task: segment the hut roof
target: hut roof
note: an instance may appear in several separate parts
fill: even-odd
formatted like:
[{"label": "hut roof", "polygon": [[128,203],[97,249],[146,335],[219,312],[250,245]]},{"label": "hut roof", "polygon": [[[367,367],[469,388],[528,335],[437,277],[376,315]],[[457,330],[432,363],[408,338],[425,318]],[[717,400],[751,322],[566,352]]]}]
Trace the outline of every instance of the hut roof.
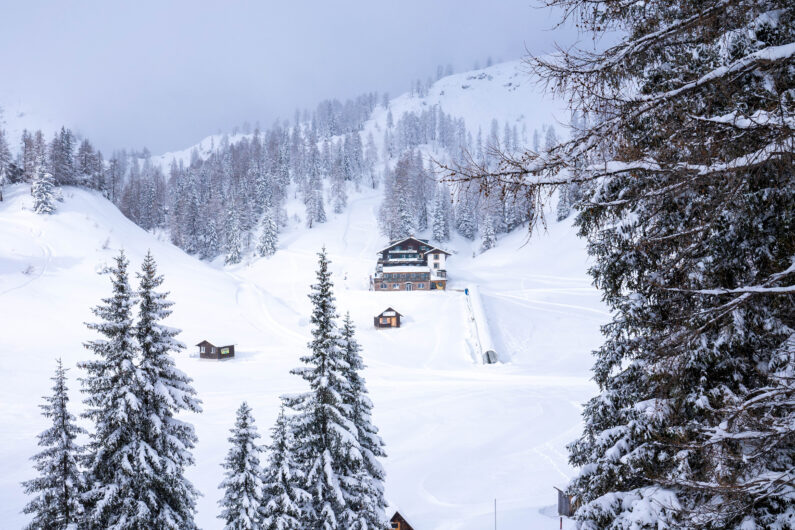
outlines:
[{"label": "hut roof", "polygon": [[401,530],[414,530],[413,528],[405,519],[397,510],[390,520],[391,523],[399,522]]},{"label": "hut roof", "polygon": [[387,314],[391,312],[398,316],[404,316],[398,312],[391,307],[389,307],[377,316],[394,316],[390,314]]}]

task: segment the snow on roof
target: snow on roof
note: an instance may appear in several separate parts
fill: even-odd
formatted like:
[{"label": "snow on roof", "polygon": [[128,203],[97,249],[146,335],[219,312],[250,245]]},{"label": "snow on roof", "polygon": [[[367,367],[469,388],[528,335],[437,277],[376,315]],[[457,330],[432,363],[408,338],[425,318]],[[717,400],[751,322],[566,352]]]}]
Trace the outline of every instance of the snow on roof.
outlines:
[{"label": "snow on roof", "polygon": [[436,252],[441,252],[450,255],[450,253],[443,250],[430,244],[427,240],[418,238],[413,236],[408,237],[390,242],[389,246],[386,247],[378,251],[377,253],[387,251],[393,247],[407,240],[411,239],[420,242],[432,248],[431,249],[424,254]]},{"label": "snow on roof", "polygon": [[218,347],[233,346],[234,342],[233,341],[223,342],[215,341],[217,342],[212,342],[205,339],[200,342],[200,343],[196,344],[196,346],[208,345]]}]

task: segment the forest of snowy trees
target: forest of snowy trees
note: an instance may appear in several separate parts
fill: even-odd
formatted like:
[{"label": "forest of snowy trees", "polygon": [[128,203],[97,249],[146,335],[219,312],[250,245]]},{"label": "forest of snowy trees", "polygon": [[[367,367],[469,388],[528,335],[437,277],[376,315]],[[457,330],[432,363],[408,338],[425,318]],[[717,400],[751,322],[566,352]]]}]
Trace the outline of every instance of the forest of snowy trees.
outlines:
[{"label": "forest of snowy trees", "polygon": [[583,408],[584,431],[569,447],[570,463],[580,470],[567,489],[581,503],[575,514],[579,528],[682,528],[705,529],[795,528],[795,239],[794,102],[795,6],[783,0],[731,0],[628,2],[577,0],[546,1],[593,34],[619,30],[619,42],[599,53],[575,48],[548,58],[530,60],[533,69],[584,118],[570,140],[542,154],[501,152],[497,168],[474,164],[452,166],[449,178],[523,196],[538,197],[557,189],[583,196],[575,205],[578,225],[594,262],[590,272],[612,312],[612,321],[603,327],[604,343],[595,353],[594,377],[601,391]]},{"label": "forest of snowy trees", "polygon": [[[487,197],[475,186],[452,187],[438,179],[432,159],[446,161],[471,158],[484,165],[495,165],[497,148],[516,153],[531,142],[526,125],[492,122],[489,131],[469,131],[464,120],[448,114],[437,106],[393,117],[388,96],[371,93],[343,102],[326,99],[312,112],[296,112],[293,122],[276,122],[270,129],[220,138],[203,157],[196,150],[188,163],[172,161],[167,170],[152,162],[149,152],[116,151],[108,160],[85,139],[79,141],[69,129],[62,128],[48,143],[41,132],[23,134],[18,155],[14,158],[0,129],[0,195],[3,183],[30,182],[37,213],[51,213],[56,209],[60,186],[79,186],[100,191],[130,219],[147,231],[165,231],[173,244],[204,260],[223,256],[225,264],[239,263],[247,253],[268,257],[278,249],[279,232],[293,220],[288,218],[284,204],[298,198],[304,205],[303,222],[308,229],[347,209],[348,195],[364,188],[384,190],[379,222],[383,234],[392,239],[423,231],[440,243],[448,240],[454,231],[471,240],[480,237],[483,251],[494,246],[498,234],[507,232],[527,222],[527,201]],[[533,149],[544,150],[558,143],[554,127],[545,125],[532,133]],[[365,132],[365,124],[378,106],[387,110],[385,127]],[[561,195],[568,205],[574,194]]]}]

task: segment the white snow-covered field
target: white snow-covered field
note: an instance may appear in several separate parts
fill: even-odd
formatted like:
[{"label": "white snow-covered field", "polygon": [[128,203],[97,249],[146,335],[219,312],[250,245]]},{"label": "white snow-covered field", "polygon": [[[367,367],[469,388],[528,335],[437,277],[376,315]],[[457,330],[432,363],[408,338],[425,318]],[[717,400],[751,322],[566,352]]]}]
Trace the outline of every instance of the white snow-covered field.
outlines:
[{"label": "white snow-covered field", "polygon": [[[447,261],[451,285],[447,292],[376,293],[366,290],[376,251],[386,243],[378,231],[374,214],[380,199],[379,190],[352,196],[348,210],[311,231],[295,225],[284,233],[276,256],[229,267],[201,262],[131,224],[114,206],[92,192],[68,188],[55,216],[34,215],[27,185],[8,186],[0,206],[0,487],[0,519],[4,528],[20,528],[27,519],[20,512],[26,501],[19,483],[34,476],[28,459],[36,450],[36,436],[47,424],[39,414],[40,397],[50,390],[55,357],[61,356],[69,368],[73,412],[82,409],[76,363],[90,355],[81,344],[93,336],[82,323],[93,319],[89,309],[110,292],[108,278],[96,274],[123,247],[136,271],[147,249],[152,249],[176,307],[169,323],[183,330],[180,339],[190,347],[178,357],[178,366],[194,378],[205,412],[187,418],[195,424],[200,441],[195,452],[199,464],[188,473],[203,495],[198,504],[198,524],[203,528],[217,528],[220,468],[235,410],[244,399],[252,406],[265,441],[277,412],[279,394],[302,389],[302,380],[289,374],[310,340],[308,287],[314,280],[317,250],[325,244],[331,257],[339,311],[353,314],[367,367],[366,376],[375,407],[374,419],[387,445],[387,500],[418,529],[491,529],[495,497],[499,528],[558,529],[553,486],[563,486],[573,471],[567,464],[565,445],[580,432],[580,407],[596,390],[589,377],[590,351],[599,344],[599,325],[608,319],[597,292],[589,283],[584,245],[568,222],[556,223],[529,239],[521,230],[501,239],[498,247],[473,258],[475,243],[455,239],[448,248],[456,253]],[[478,285],[494,343],[510,362],[490,366],[479,363],[462,288]],[[199,360],[194,345],[201,340],[236,343],[236,359],[224,362]],[[371,318],[389,305],[405,315],[402,329],[376,331]]]}]

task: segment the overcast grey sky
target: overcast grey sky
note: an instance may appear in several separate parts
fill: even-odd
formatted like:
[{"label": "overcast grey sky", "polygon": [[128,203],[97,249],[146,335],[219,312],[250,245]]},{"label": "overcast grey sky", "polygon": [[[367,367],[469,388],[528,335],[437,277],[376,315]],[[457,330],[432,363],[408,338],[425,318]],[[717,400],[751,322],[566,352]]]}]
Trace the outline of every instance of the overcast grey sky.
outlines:
[{"label": "overcast grey sky", "polygon": [[83,1],[79,2],[0,0],[0,92],[84,134],[102,149],[147,147],[154,153],[183,148],[218,130],[228,131],[247,120],[265,125],[278,118],[291,119],[296,108],[314,107],[319,100],[331,97],[345,98],[369,91],[388,92],[394,96],[408,90],[411,80],[433,76],[437,65],[451,63],[457,71],[470,69],[476,60],[483,65],[487,57],[506,60],[522,57],[526,48],[535,54],[551,51],[553,41],[570,42],[575,38],[573,29],[551,30],[557,20],[554,14],[534,7],[534,0],[508,0],[292,1]]}]

